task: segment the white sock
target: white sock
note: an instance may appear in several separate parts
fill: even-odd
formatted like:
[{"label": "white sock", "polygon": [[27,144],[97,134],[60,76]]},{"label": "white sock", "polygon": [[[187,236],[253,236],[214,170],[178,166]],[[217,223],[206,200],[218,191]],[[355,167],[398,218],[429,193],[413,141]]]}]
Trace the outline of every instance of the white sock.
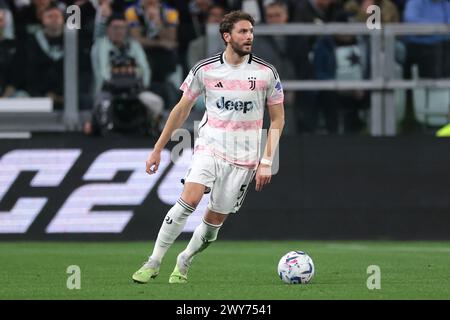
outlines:
[{"label": "white sock", "polygon": [[180,198],[174,206],[170,209],[165,218],[159,231],[154,248],[149,260],[151,267],[159,267],[164,256],[167,251],[176,239],[180,234],[189,216],[195,209]]},{"label": "white sock", "polygon": [[216,240],[219,230],[222,225],[216,225],[209,223],[202,219],[202,223],[199,224],[195,230],[191,239],[185,250],[182,253],[185,257],[188,262],[198,253],[202,251],[208,247],[210,243]]}]

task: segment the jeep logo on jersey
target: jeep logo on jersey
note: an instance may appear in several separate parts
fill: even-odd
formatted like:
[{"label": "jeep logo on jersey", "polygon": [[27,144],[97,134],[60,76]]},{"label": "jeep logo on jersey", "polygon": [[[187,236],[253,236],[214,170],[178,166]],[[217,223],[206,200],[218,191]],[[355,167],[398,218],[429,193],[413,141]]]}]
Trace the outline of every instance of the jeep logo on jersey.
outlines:
[{"label": "jeep logo on jersey", "polygon": [[247,112],[252,110],[254,106],[254,105],[252,101],[232,100],[227,100],[226,101],[224,97],[221,97],[221,98],[217,100],[216,105],[220,110],[224,109],[228,110],[243,111],[243,113],[247,113]]}]

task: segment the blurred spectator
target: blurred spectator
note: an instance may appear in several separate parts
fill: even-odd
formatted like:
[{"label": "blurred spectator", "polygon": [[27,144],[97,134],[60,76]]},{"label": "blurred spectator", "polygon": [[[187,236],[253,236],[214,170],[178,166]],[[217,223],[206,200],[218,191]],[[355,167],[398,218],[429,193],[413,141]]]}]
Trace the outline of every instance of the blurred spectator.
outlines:
[{"label": "blurred spectator", "polygon": [[191,0],[189,3],[190,14],[196,37],[199,37],[205,34],[205,27],[209,14],[210,9],[214,3],[213,4],[213,0]]},{"label": "blurred spectator", "polygon": [[113,0],[99,0],[98,3],[96,11],[95,20],[94,31],[93,38],[94,36],[94,41],[106,35],[106,23],[109,17],[113,14],[112,1]]},{"label": "blurred spectator", "polygon": [[[295,65],[296,65],[299,47],[297,45],[297,36],[277,35],[272,36],[255,36],[253,47],[254,54],[271,63],[275,66],[282,80],[292,80],[296,79]],[[285,2],[281,1],[274,1],[265,6],[265,10],[264,14],[268,25],[275,25],[282,26],[288,23],[289,19],[289,15],[288,8]],[[295,97],[296,95],[294,91],[285,91],[285,108],[295,108]]]},{"label": "blurred spectator", "polygon": [[265,12],[264,7],[269,4],[275,1],[273,0],[224,0],[221,4],[225,4],[230,11],[237,10],[241,10],[246,12],[250,14],[254,19],[256,23],[266,23],[265,16]]},{"label": "blurred spectator", "polygon": [[[270,62],[276,67],[281,79],[296,79],[295,66],[299,52],[296,41],[296,37],[294,37],[283,35],[277,36],[256,36],[253,47],[253,52],[265,60]],[[266,6],[265,9],[266,23],[270,25],[283,25],[288,23],[289,18],[287,5],[281,1],[276,1]]]},{"label": "blurred spectator", "polygon": [[169,75],[175,71],[178,63],[177,50],[177,41],[176,37],[178,22],[178,11],[170,7],[158,0],[140,0],[139,4],[132,6],[126,10],[126,18],[129,24],[132,37],[141,44],[145,50],[153,72],[153,81],[158,82],[162,82],[166,81]]},{"label": "blurred spectator", "polygon": [[314,23],[323,23],[335,21],[337,15],[341,9],[340,3],[336,0],[287,0],[290,10],[291,14],[290,18],[291,22]]},{"label": "blurred spectator", "polygon": [[4,22],[3,31],[3,37],[7,39],[15,39],[14,22],[13,11],[11,10],[11,6],[4,0],[0,0],[0,9],[3,10],[3,18]]},{"label": "blurred spectator", "polygon": [[16,69],[14,65],[14,61],[16,50],[15,41],[5,37],[5,31],[7,23],[7,11],[4,9],[0,9],[0,97],[9,97],[13,95],[15,91],[14,77],[17,72],[17,67]]},{"label": "blurred spectator", "polygon": [[[183,69],[183,76],[187,75],[190,69],[191,62],[189,60],[189,55],[192,54],[192,49],[191,45],[195,40],[199,39],[196,43],[198,44],[206,42],[205,38],[207,21],[209,18],[209,12],[214,4],[213,0],[190,0],[187,8],[188,16],[187,20],[180,11],[180,26],[178,30],[179,49],[180,59]],[[199,48],[202,51],[198,52],[205,58],[203,49]],[[191,53],[188,53],[190,49]]]},{"label": "blurred spectator", "polygon": [[[318,24],[335,21],[339,7],[335,0],[289,0],[288,4],[290,12],[290,21],[298,23],[313,23]],[[296,107],[295,111],[298,129],[302,132],[309,133],[313,133],[317,130],[318,120],[318,112],[315,101],[317,93],[313,91],[299,91],[296,95]],[[314,79],[313,58],[313,47],[316,41],[317,37],[313,35],[299,36],[296,40],[297,44],[301,50],[299,50],[295,66],[297,78],[303,80]]]},{"label": "blurred spectator", "polygon": [[17,12],[16,27],[16,35],[19,40],[25,40],[28,36],[33,35],[42,28],[42,18],[44,11],[50,6],[59,5],[61,9],[63,7],[58,2],[50,0],[32,0],[31,4],[24,6]]},{"label": "blurred spectator", "polygon": [[[202,59],[206,58],[208,56],[207,51],[206,35],[203,35],[191,41],[188,48],[187,56],[187,60],[189,68],[191,68]],[[217,5],[213,5],[209,10],[207,20],[207,24],[220,24],[226,12],[224,7]],[[222,46],[222,43],[219,44]]]},{"label": "blurred spectator", "polygon": [[[313,23],[318,24],[335,21],[337,13],[336,5],[334,0],[291,0],[288,4],[290,11],[290,22],[303,23]],[[299,45],[302,49],[297,59],[296,69],[299,79],[309,79],[313,78],[313,71],[310,57],[312,49],[316,39],[316,36],[300,36],[297,40]]]},{"label": "blurred spectator", "polygon": [[22,83],[23,87],[31,96],[36,97],[48,96],[53,99],[55,109],[62,109],[63,105],[63,64],[64,52],[63,41],[64,19],[62,11],[57,7],[52,5],[45,8],[41,14],[42,24],[42,29],[37,31],[27,42],[22,53],[26,68],[24,68]]},{"label": "blurred spectator", "polygon": [[94,2],[94,6],[96,11],[95,15],[94,24],[94,41],[98,38],[106,36],[106,23],[109,17],[114,13],[120,14],[124,14],[128,8],[132,7],[138,4],[141,0],[89,0]]},{"label": "blurred spectator", "polygon": [[[450,36],[446,35],[431,35],[429,36],[410,36],[405,38],[407,49],[407,54],[405,66],[405,78],[411,78],[411,66],[417,64],[420,77],[429,78],[450,77]],[[409,23],[450,24],[450,1],[444,0],[409,0],[406,4],[404,15],[404,22]]]},{"label": "blurred spectator", "polygon": [[226,8],[225,4],[226,0],[166,0],[165,2],[179,11],[179,25],[177,29],[178,50],[179,58],[179,62],[182,67],[183,73],[181,78],[184,78],[190,70],[189,63],[187,60],[188,50],[190,42],[204,35],[206,31],[206,25],[208,17],[208,13],[211,6],[219,5],[220,6]]},{"label": "blurred spectator", "polygon": [[[400,23],[400,15],[396,5],[390,0],[351,0],[344,3],[345,12],[350,13],[349,22],[354,22],[365,23],[370,16],[367,12],[368,6],[375,5],[380,8],[381,18],[381,23]],[[357,130],[362,127],[358,115],[358,111],[366,108],[370,97],[370,92],[364,91],[357,91],[343,92],[341,91],[338,98],[335,100],[339,102],[338,110],[343,112],[344,124],[343,130],[346,132],[350,131]],[[346,69],[354,71],[354,76],[350,78],[343,78],[349,80],[356,80],[360,79],[362,71],[362,78],[369,79],[371,72],[370,60],[371,50],[369,37],[363,36],[357,36],[353,38],[357,41],[353,46],[346,45],[342,43],[342,36],[335,38],[335,52],[345,56],[345,50],[349,50],[359,56],[359,64]],[[401,76],[401,66],[404,62],[405,58],[405,46],[400,40],[395,39],[395,57],[397,64],[395,64],[395,72]],[[343,75],[338,73],[336,78],[341,80]],[[361,71],[356,71],[356,67],[361,68]],[[352,108],[347,107],[352,105]]]},{"label": "blurred spectator", "polygon": [[[92,49],[92,63],[95,74],[96,101],[93,114],[93,119],[95,124],[101,127],[107,126],[112,122],[114,104],[114,100],[117,95],[126,96],[132,101],[139,101],[145,108],[150,121],[158,122],[161,118],[162,113],[164,106],[163,100],[156,94],[148,90],[151,78],[151,72],[143,49],[139,42],[129,38],[127,32],[128,26],[123,14],[112,14],[107,22],[107,35],[96,40]],[[89,125],[84,127],[88,134],[91,129]]]},{"label": "blurred spectator", "polygon": [[[368,65],[367,54],[367,45],[363,37],[347,35],[321,36],[314,45],[313,55],[315,79],[320,80],[350,80],[357,81],[363,79]],[[344,133],[351,133],[358,132],[365,126],[360,116],[360,111],[366,109],[369,103],[369,96],[366,91],[358,90],[350,90],[346,91],[318,91],[315,96],[314,102],[315,102],[311,120],[315,121],[314,125],[317,127],[319,122],[319,113],[323,112],[326,133],[334,134],[339,132]],[[341,13],[336,18],[337,22],[348,22],[348,17],[345,13]]]},{"label": "blurred spectator", "polygon": [[[365,63],[363,54],[365,48],[364,43],[359,42],[357,37],[349,35],[337,35],[333,36],[325,36],[318,40],[315,46],[314,53],[314,59],[316,78],[318,80],[352,80],[357,81],[363,78]],[[316,121],[318,121],[319,112],[322,111],[324,116],[326,132],[332,134],[340,132],[345,133],[359,132],[364,126],[359,113],[368,107],[369,101],[367,92],[360,90],[350,90],[346,91],[318,91],[315,100]]]}]

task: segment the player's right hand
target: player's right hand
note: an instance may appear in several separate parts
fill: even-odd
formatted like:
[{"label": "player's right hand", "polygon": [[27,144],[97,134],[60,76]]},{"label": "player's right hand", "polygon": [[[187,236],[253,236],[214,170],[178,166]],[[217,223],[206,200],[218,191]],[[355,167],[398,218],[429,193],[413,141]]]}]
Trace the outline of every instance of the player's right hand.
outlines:
[{"label": "player's right hand", "polygon": [[146,172],[151,175],[157,172],[161,160],[161,156],[159,151],[157,151],[153,150],[146,161]]}]

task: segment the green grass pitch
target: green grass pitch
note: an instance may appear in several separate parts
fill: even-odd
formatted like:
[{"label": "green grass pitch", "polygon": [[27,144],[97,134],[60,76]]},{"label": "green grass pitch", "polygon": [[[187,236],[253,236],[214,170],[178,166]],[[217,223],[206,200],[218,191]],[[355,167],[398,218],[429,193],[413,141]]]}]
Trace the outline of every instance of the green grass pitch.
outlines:
[{"label": "green grass pitch", "polygon": [[[173,268],[177,253],[183,249],[187,242],[176,242],[167,254],[159,276],[149,284],[141,285],[132,282],[131,276],[142,264],[152,247],[152,242],[94,242],[58,242],[0,242],[0,299],[132,299],[171,300],[202,299],[211,300],[226,299],[261,300],[344,299],[450,299],[450,242],[444,242],[294,241],[223,241],[219,240],[195,258],[189,274],[189,283],[182,285],[168,284],[168,278]],[[276,269],[279,258],[290,250],[304,250],[311,256],[315,264],[316,275],[309,285],[285,285],[278,277]],[[66,281],[70,275],[66,272],[69,265],[78,265],[81,271],[81,290],[68,290]],[[378,265],[381,270],[381,289],[369,290],[367,286],[367,268],[371,265]]]}]

